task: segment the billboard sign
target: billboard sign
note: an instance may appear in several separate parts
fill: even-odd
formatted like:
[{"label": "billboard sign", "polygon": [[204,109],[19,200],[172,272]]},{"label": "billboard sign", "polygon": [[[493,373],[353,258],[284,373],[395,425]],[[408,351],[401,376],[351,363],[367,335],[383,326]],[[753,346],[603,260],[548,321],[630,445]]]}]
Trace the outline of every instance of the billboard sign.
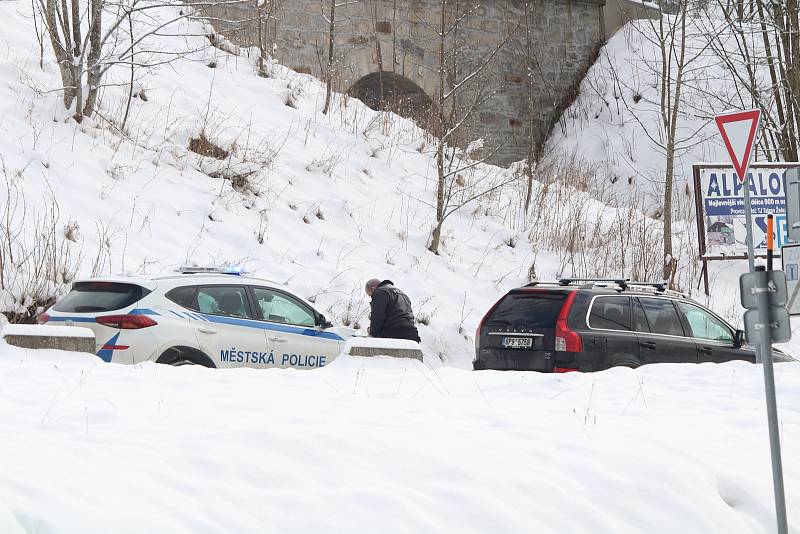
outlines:
[{"label": "billboard sign", "polygon": [[747,252],[747,237],[745,207],[745,187],[749,187],[752,211],[753,245],[755,255],[766,254],[767,215],[772,212],[775,223],[775,246],[780,247],[789,241],[786,220],[785,171],[793,165],[778,166],[774,164],[764,165],[755,163],[749,170],[746,181],[742,181],[730,165],[719,164],[695,166],[695,187],[699,197],[698,208],[698,220],[704,233],[705,250],[700,249],[704,256],[745,256]]}]

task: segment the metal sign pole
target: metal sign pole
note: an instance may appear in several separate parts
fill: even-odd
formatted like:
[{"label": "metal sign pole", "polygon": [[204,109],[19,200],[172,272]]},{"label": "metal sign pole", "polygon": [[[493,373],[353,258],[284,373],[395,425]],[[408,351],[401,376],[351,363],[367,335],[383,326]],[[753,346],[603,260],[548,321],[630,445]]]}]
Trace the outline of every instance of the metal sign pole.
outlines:
[{"label": "metal sign pole", "polygon": [[750,183],[747,173],[752,149],[759,131],[761,111],[757,109],[725,114],[714,117],[737,175],[745,184],[745,204],[749,273],[740,277],[740,289],[743,306],[749,310],[744,317],[748,339],[758,340],[755,350],[756,360],[763,364],[772,465],[777,528],[779,534],[788,534],[777,409],[771,347],[772,341],[785,342],[791,338],[791,324],[789,314],[785,307],[787,294],[785,273],[781,271],[766,271],[762,268],[755,272]]},{"label": "metal sign pole", "polygon": [[[751,199],[748,179],[746,175],[744,178],[745,200],[746,238],[748,251],[747,256],[748,258],[749,272],[753,273],[755,269],[754,260],[754,246],[753,239],[752,216]],[[763,359],[760,345],[756,344],[754,348],[756,363],[761,363]]]},{"label": "metal sign pole", "polygon": [[745,197],[744,204],[745,202],[746,230],[746,237],[748,252],[748,256],[749,272],[754,272],[754,248],[753,239],[752,218],[751,199],[750,194],[749,181],[745,175],[744,179]]},{"label": "metal sign pole", "polygon": [[756,294],[758,306],[758,314],[760,326],[760,333],[758,346],[761,352],[766,393],[766,397],[774,492],[777,525],[779,534],[787,534],[788,530],[782,467],[782,461],[778,420],[771,345],[772,341],[772,327],[773,319],[770,308],[769,294],[775,290],[770,287],[767,272],[759,271],[756,286],[753,290]]}]

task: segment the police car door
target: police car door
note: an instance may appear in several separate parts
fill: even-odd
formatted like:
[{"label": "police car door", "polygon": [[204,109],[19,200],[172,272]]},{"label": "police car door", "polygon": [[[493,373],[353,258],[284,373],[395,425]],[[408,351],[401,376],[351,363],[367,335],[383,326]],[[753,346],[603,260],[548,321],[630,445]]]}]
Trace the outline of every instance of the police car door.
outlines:
[{"label": "police car door", "polygon": [[266,328],[268,350],[274,354],[275,366],[279,367],[310,368],[322,367],[338,356],[343,341],[341,337],[316,325],[317,314],[306,304],[289,294],[275,289],[263,287],[251,287],[257,311]]},{"label": "police car door", "polygon": [[255,319],[245,286],[229,285],[205,285],[198,288],[196,299],[196,308],[199,314],[190,321],[196,334],[199,346],[214,362],[217,367],[240,367],[244,366],[261,367],[259,361],[266,363],[268,354],[264,332],[259,321]]}]

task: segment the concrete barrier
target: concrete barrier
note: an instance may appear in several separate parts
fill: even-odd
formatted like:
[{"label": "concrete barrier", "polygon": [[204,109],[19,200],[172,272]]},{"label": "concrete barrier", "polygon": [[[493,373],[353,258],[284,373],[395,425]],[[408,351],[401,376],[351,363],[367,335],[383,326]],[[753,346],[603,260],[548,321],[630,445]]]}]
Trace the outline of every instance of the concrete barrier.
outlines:
[{"label": "concrete barrier", "polygon": [[95,353],[95,335],[89,328],[58,326],[36,325],[6,325],[0,334],[7,344],[22,348],[35,349],[53,349],[80,352]]},{"label": "concrete barrier", "polygon": [[381,356],[387,356],[397,358],[402,358],[415,359],[419,361],[423,361],[423,353],[419,344],[413,341],[405,340],[382,338],[356,337],[348,340],[344,352],[352,356],[370,357]]}]

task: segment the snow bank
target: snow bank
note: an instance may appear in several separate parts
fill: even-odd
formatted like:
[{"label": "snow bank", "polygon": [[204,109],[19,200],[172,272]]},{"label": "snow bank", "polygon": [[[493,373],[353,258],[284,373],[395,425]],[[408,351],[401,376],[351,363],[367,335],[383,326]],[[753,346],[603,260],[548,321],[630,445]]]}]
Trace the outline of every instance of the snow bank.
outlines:
[{"label": "snow bank", "polygon": [[[107,364],[90,355],[44,352],[35,355],[5,346],[0,349],[0,416],[4,421],[0,452],[5,460],[0,486],[0,530],[56,533],[155,532],[455,532],[685,533],[767,533],[773,531],[769,453],[761,376],[758,367],[743,363],[719,365],[662,365],[592,374],[552,375],[432,369],[414,360],[343,358],[318,371],[176,368],[148,363],[136,367]],[[800,364],[776,365],[789,517],[800,515],[800,473],[795,452],[800,445]]]}]

